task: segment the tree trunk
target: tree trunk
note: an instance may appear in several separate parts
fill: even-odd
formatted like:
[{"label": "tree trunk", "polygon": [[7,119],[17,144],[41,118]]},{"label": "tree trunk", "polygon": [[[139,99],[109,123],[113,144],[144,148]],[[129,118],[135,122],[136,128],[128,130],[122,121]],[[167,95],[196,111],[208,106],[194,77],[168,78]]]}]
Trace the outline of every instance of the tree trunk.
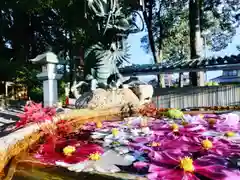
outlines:
[{"label": "tree trunk", "polygon": [[[190,58],[193,60],[199,58],[200,58],[202,50],[202,44],[200,26],[200,7],[199,0],[190,0],[189,3],[189,17],[190,35],[190,49],[191,53],[190,54]],[[191,85],[196,86],[201,85],[205,84],[204,83],[202,72],[190,72],[189,76],[190,78]]]},{"label": "tree trunk", "polygon": [[[164,74],[159,74],[158,81],[159,79],[158,83],[159,81],[159,86],[163,88],[167,87],[166,86],[165,84],[165,80],[164,76],[165,78]],[[159,42],[159,47],[160,45],[158,54],[159,58],[158,56],[157,61],[159,63],[161,63],[162,59],[162,42]],[[161,39],[160,41],[162,41]]]},{"label": "tree trunk", "polygon": [[73,97],[73,95],[71,91],[71,89],[74,83],[74,76],[75,70],[74,63],[73,54],[72,50],[73,52],[72,44],[72,40],[73,36],[71,30],[69,33],[70,40],[69,45],[69,62],[70,60],[69,65],[69,75],[70,87],[69,96],[72,97]]},{"label": "tree trunk", "polygon": [[[157,59],[155,46],[153,34],[152,27],[152,19],[153,13],[152,15],[153,4],[152,0],[150,0],[148,5],[148,9],[149,11],[148,15],[147,12],[146,8],[143,9],[143,16],[147,27],[148,35],[149,43],[153,56],[154,62],[157,63]],[[145,8],[147,6],[146,1],[144,1],[144,6]]]},{"label": "tree trunk", "polygon": [[[163,49],[162,51],[163,43],[163,25],[161,19],[160,20],[160,25],[159,23],[160,28],[159,26],[160,30],[159,33],[160,37],[159,42],[158,53],[158,57],[157,59],[158,63],[161,63],[163,55]],[[160,80],[159,84],[160,82],[160,87],[164,88],[166,87],[165,82],[164,74],[160,74]],[[161,6],[160,4],[159,13],[159,18],[161,18],[160,16],[161,10]]]},{"label": "tree trunk", "polygon": [[[153,6],[153,2],[154,1],[150,0],[148,5],[145,0],[143,3],[143,13],[144,21],[145,21],[148,33],[148,37],[150,48],[151,49],[154,61],[154,63],[158,63],[158,57],[157,59],[155,44],[153,35],[152,26],[152,19],[153,13],[152,15]],[[158,82],[161,84],[162,75],[158,74],[160,75],[157,75]],[[147,10],[146,7],[147,7],[149,11],[147,14]],[[165,86],[165,83],[164,84]]]}]

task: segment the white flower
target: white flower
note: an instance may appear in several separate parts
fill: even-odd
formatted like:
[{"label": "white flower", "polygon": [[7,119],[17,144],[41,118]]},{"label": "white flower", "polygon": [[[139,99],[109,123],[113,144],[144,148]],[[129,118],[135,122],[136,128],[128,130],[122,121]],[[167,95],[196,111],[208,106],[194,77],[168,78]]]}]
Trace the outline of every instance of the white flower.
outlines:
[{"label": "white flower", "polygon": [[108,129],[103,129],[93,132],[92,133],[91,137],[94,139],[101,139],[110,134],[112,132]]},{"label": "white flower", "polygon": [[237,127],[239,123],[239,115],[231,113],[227,113],[229,114],[224,114],[220,116],[224,119],[225,119],[222,124],[224,125],[224,124],[231,127]]},{"label": "white flower", "polygon": [[110,136],[104,138],[103,146],[106,147],[116,147],[122,145],[126,145],[130,142],[126,139],[126,136],[120,137],[113,137],[111,136],[109,137]]},{"label": "white flower", "polygon": [[214,137],[219,139],[223,139],[234,142],[235,143],[239,144],[240,142],[240,137],[239,133],[229,132],[227,132],[223,133],[211,130],[209,131],[203,132],[202,136],[203,134],[203,136]]},{"label": "white flower", "polygon": [[131,135],[134,137],[141,136],[145,136],[153,134],[152,133],[152,132],[149,127],[144,127],[140,129],[131,129]]},{"label": "white flower", "polygon": [[120,147],[115,147],[114,149],[117,153],[121,155],[129,153],[130,149],[126,146],[118,146]]},{"label": "white flower", "polygon": [[56,162],[56,165],[68,168],[68,170],[78,172],[86,172],[95,171],[103,173],[113,173],[121,171],[116,165],[124,166],[128,166],[132,164],[136,159],[132,156],[127,154],[128,155],[120,155],[115,152],[115,151],[110,150],[101,155],[97,154],[93,154],[92,157],[90,156],[89,160],[75,164],[70,164],[63,162]]},{"label": "white flower", "polygon": [[195,124],[199,124],[199,121],[197,120],[203,120],[201,116],[202,115],[192,116],[188,114],[184,114],[186,115],[183,115],[183,118],[185,122]]}]

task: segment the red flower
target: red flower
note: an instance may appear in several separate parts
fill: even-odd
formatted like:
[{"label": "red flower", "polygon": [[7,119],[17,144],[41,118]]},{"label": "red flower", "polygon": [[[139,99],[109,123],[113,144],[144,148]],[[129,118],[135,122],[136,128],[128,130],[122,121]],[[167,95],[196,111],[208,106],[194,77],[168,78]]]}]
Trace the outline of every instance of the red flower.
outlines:
[{"label": "red flower", "polygon": [[71,140],[61,139],[63,140],[59,140],[55,143],[50,140],[49,140],[44,144],[41,145],[38,151],[34,156],[42,162],[47,164],[54,165],[56,161],[63,161],[67,163],[74,164],[83,161],[88,160],[90,154],[98,152],[98,153],[102,154],[103,152],[103,148],[98,145],[90,143],[85,142],[83,141]]}]

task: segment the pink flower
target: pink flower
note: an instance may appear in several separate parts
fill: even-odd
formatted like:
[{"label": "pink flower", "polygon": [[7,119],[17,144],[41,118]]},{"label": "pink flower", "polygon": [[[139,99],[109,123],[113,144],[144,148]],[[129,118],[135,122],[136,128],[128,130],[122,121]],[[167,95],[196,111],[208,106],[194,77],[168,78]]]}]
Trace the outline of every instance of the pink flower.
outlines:
[{"label": "pink flower", "polygon": [[194,160],[192,158],[181,153],[175,154],[177,153],[159,152],[152,152],[150,156],[151,160],[157,165],[152,164],[149,166],[149,170],[148,179],[153,180],[159,180],[163,179],[174,180],[199,180],[198,176],[200,175],[213,180],[223,180],[226,176],[226,172],[225,174],[224,170],[228,170],[222,165],[218,165],[218,158],[214,156],[204,156],[198,159]]},{"label": "pink flower", "polygon": [[149,152],[147,153],[154,151],[166,151],[164,150],[175,152],[188,151],[190,147],[190,145],[185,142],[187,142],[191,140],[191,139],[185,136],[176,136],[173,140],[171,137],[167,137],[161,136],[153,135],[149,137],[144,137],[136,138],[134,141],[134,142],[129,143],[130,148],[142,152]]},{"label": "pink flower", "polygon": [[223,179],[226,180],[239,180],[240,178],[240,171],[238,170],[234,170],[236,171],[224,171],[226,175],[227,176]]},{"label": "pink flower", "polygon": [[216,130],[221,132],[224,131],[237,131],[239,128],[239,116],[235,114],[231,113],[227,114],[225,114],[221,116],[221,120],[216,123]]},{"label": "pink flower", "polygon": [[155,126],[153,127],[154,133],[155,135],[162,136],[172,136],[173,140],[174,139],[179,136],[191,136],[189,137],[197,136],[201,135],[206,129],[201,125],[189,124],[184,126],[174,123],[172,124],[168,124],[158,127],[160,126]]},{"label": "pink flower", "polygon": [[119,122],[114,122],[106,121],[100,122],[100,121],[98,122],[88,122],[84,124],[81,128],[81,129],[86,130],[92,131],[96,130],[109,129],[117,127],[119,127]]},{"label": "pink flower", "polygon": [[202,137],[197,137],[199,138],[193,138],[187,142],[185,140],[185,143],[187,143],[189,148],[189,152],[197,152],[201,154],[209,154],[207,153],[223,156],[229,156],[230,154],[240,152],[239,146],[234,145],[232,144],[228,141],[223,139],[219,139]]}]

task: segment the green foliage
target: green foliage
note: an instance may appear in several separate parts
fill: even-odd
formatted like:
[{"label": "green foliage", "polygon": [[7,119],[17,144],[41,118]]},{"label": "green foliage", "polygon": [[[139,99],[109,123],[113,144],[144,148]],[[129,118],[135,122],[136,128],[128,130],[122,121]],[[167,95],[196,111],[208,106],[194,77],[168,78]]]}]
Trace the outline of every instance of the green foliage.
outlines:
[{"label": "green foliage", "polygon": [[182,119],[184,114],[183,112],[177,109],[170,109],[169,111],[168,109],[167,116],[173,119]]},{"label": "green foliage", "polygon": [[[188,9],[188,1],[180,0],[181,1],[154,0],[153,13],[153,27],[152,29],[154,36],[155,47],[162,50],[162,59],[169,60],[189,59],[190,54],[189,25],[189,11],[192,9]],[[202,32],[210,32],[206,35],[207,45],[214,51],[219,51],[225,48],[231,42],[232,38],[236,33],[236,29],[239,24],[239,11],[240,1],[222,1],[218,0],[214,1],[205,1],[199,0],[200,4],[200,18],[201,28],[200,26]],[[141,41],[142,42],[142,46],[148,53],[150,49],[150,44],[148,38],[148,36],[144,36]]]},{"label": "green foliage", "polygon": [[208,82],[204,85],[209,86],[218,86],[220,85],[216,82],[211,81],[209,82]]},{"label": "green foliage", "polygon": [[42,102],[43,100],[43,89],[39,87],[33,87],[35,88],[31,88],[28,93],[29,93],[29,98],[34,101],[37,102]]}]

